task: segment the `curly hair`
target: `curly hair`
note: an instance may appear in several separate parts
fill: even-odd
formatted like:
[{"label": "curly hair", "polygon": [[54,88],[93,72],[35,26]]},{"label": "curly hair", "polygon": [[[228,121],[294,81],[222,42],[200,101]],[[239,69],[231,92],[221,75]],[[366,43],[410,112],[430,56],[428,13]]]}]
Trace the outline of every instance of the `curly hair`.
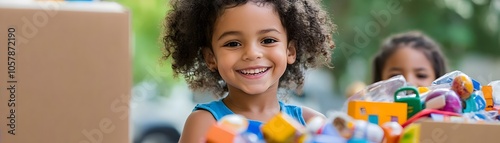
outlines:
[{"label": "curly hair", "polygon": [[211,47],[210,39],[212,38],[214,24],[217,18],[223,13],[225,9],[242,5],[248,2],[252,2],[260,5],[267,4],[271,5],[277,12],[283,25],[287,32],[288,41],[295,41],[297,56],[295,63],[287,66],[285,73],[280,79],[279,84],[279,88],[292,88],[291,84],[299,89],[302,87],[304,79],[304,73],[308,68],[312,68],[322,64],[329,65],[331,57],[331,51],[335,47],[332,37],[335,27],[325,11],[321,9],[320,3],[316,0],[171,0],[172,7],[165,18],[164,29],[162,38],[164,46],[163,60],[168,60],[171,56],[172,60],[172,68],[174,72],[174,77],[178,77],[179,73],[183,75],[192,90],[205,90],[212,91],[217,97],[222,97],[224,93],[228,91],[226,84],[217,71],[213,71],[209,70],[204,60],[202,52],[202,47]]},{"label": "curly hair", "polygon": [[446,61],[440,49],[440,46],[436,42],[426,35],[419,31],[409,31],[409,32],[393,35],[387,38],[383,43],[379,52],[375,56],[373,60],[372,77],[373,75],[373,83],[377,82],[382,80],[382,71],[388,58],[398,49],[402,48],[401,44],[411,44],[412,48],[422,51],[426,57],[432,65],[435,76],[437,78],[445,74],[446,72]]}]

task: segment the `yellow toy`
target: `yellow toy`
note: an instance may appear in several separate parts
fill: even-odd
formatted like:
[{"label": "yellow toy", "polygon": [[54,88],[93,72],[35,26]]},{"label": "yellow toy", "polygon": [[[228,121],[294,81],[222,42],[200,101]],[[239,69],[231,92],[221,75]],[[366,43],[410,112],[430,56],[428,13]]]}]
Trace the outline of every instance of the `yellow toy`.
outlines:
[{"label": "yellow toy", "polygon": [[275,143],[294,142],[298,140],[304,134],[307,132],[304,126],[303,126],[295,120],[289,116],[285,114],[281,113],[279,113],[262,126],[262,131],[266,142],[271,143]]},{"label": "yellow toy", "polygon": [[418,90],[419,94],[423,94],[430,91],[431,90],[427,87],[418,87]]},{"label": "yellow toy", "polygon": [[412,124],[408,125],[410,126],[405,127],[403,132],[400,138],[399,142],[402,143],[419,143],[420,141],[420,133],[421,125],[419,124],[415,124],[416,123]]}]

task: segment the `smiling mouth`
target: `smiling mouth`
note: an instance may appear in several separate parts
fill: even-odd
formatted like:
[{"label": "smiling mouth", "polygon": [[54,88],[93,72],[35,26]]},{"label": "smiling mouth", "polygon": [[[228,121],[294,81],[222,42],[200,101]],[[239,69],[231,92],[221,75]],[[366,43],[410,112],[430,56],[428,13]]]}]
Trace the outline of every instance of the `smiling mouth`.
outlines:
[{"label": "smiling mouth", "polygon": [[246,75],[256,75],[267,72],[270,68],[271,67],[267,67],[263,68],[251,69],[240,70],[236,70],[240,73]]}]

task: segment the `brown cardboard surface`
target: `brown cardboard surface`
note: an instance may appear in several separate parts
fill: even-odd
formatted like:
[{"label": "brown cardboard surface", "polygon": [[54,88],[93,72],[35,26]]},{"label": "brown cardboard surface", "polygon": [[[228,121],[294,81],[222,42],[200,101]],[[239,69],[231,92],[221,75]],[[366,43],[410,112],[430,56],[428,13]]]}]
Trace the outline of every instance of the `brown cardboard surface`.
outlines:
[{"label": "brown cardboard surface", "polygon": [[[82,7],[85,11],[71,10],[69,3],[53,3],[52,6],[32,5],[23,8],[22,4],[11,7],[3,4],[0,8],[0,143],[125,143],[129,142],[129,102],[132,80],[129,38],[130,34],[130,23],[129,12],[125,11],[106,12],[105,10],[95,11]],[[15,56],[12,52],[9,60],[9,46],[15,48]],[[16,127],[11,128],[10,122],[14,123]],[[15,120],[8,118],[13,115],[15,116]],[[8,132],[14,129],[15,135]],[[12,69],[9,74],[9,63]],[[15,90],[10,90],[9,87],[15,87]],[[15,45],[7,43],[15,41]],[[12,40],[13,34],[16,40]],[[11,91],[14,93],[11,99]]]},{"label": "brown cardboard surface", "polygon": [[500,124],[490,124],[464,123],[442,122],[436,122],[428,120],[423,120],[425,121],[420,121],[421,126],[420,135],[420,143],[483,143],[487,143],[500,142],[500,134],[499,136],[500,128]]}]

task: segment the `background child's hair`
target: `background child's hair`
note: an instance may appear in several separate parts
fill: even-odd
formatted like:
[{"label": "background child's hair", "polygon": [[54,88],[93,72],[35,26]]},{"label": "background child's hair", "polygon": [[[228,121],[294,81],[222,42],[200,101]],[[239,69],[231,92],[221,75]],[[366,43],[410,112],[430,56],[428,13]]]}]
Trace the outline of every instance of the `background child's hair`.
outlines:
[{"label": "background child's hair", "polygon": [[423,52],[423,53],[432,65],[433,70],[436,78],[437,78],[445,74],[446,70],[446,66],[445,59],[440,49],[439,45],[426,35],[418,31],[411,31],[409,32],[403,33],[395,35],[389,37],[383,42],[380,50],[378,54],[374,57],[373,64],[373,69],[372,73],[373,79],[373,83],[377,82],[382,80],[382,71],[388,58],[398,49],[402,47],[407,44],[413,48]]},{"label": "background child's hair", "polygon": [[170,57],[172,58],[172,68],[176,77],[181,73],[184,77],[192,90],[209,90],[214,92],[217,96],[222,97],[224,92],[228,90],[223,80],[217,71],[212,72],[208,68],[201,52],[203,47],[211,47],[211,41],[214,24],[216,19],[222,14],[225,9],[242,5],[248,2],[254,2],[260,6],[267,5],[272,6],[279,15],[282,23],[287,32],[288,41],[295,40],[297,55],[296,61],[293,65],[288,65],[284,74],[280,79],[280,87],[290,87],[290,85],[295,85],[299,88],[303,87],[304,71],[309,68],[322,64],[330,64],[331,51],[334,47],[332,36],[335,27],[324,10],[322,10],[318,0],[171,0],[172,6],[165,19],[165,27],[163,41],[165,49],[163,58],[166,60]]}]

